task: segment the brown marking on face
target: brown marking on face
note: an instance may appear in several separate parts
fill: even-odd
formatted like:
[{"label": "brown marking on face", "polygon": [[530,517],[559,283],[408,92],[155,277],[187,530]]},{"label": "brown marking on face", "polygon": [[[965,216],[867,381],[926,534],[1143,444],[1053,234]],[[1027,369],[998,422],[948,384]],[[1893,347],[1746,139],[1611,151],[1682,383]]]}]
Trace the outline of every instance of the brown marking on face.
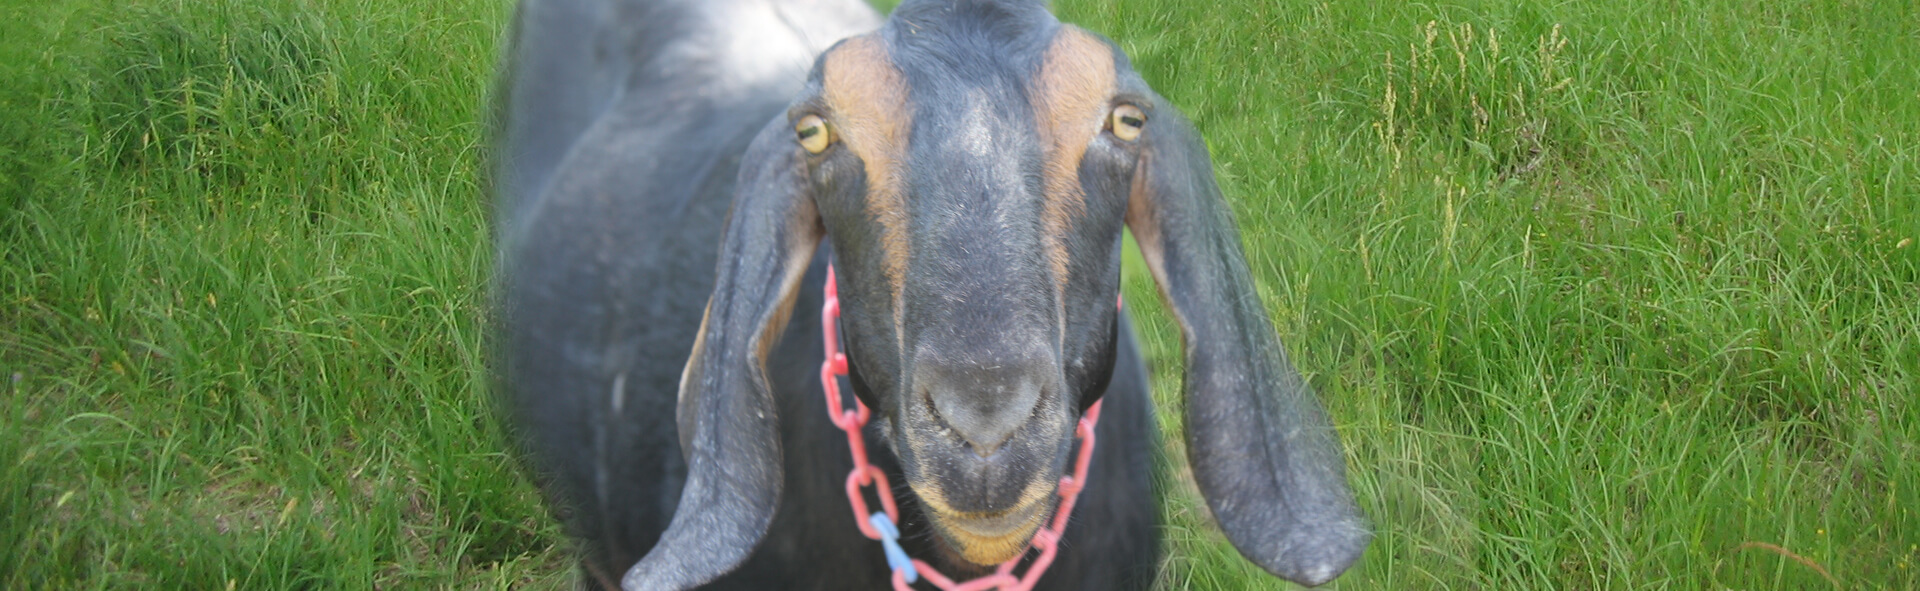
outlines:
[{"label": "brown marking on face", "polygon": [[1063,26],[1054,38],[1031,85],[1036,120],[1045,151],[1043,171],[1043,210],[1044,244],[1062,297],[1069,278],[1069,261],[1066,238],[1075,218],[1085,214],[1085,194],[1079,180],[1079,168],[1087,146],[1104,126],[1116,85],[1115,62],[1111,49],[1091,34],[1072,26]]},{"label": "brown marking on face", "polygon": [[[960,558],[977,565],[989,566],[1004,562],[1017,556],[1026,549],[1033,536],[1052,513],[1045,504],[1054,491],[1045,479],[1037,479],[1022,490],[1019,501],[1006,511],[991,513],[970,513],[954,510],[937,486],[913,489],[928,510],[930,521],[946,538]],[[1018,526],[1001,535],[991,536],[975,535],[952,524],[953,520],[992,518],[1027,511]]]},{"label": "brown marking on face", "polygon": [[896,331],[903,321],[903,287],[909,259],[908,218],[905,202],[903,167],[911,119],[907,105],[908,91],[901,73],[891,61],[883,42],[874,33],[848,39],[826,56],[823,66],[823,92],[835,130],[846,146],[863,161],[868,186],[867,213],[881,228],[882,272],[892,292]]}]

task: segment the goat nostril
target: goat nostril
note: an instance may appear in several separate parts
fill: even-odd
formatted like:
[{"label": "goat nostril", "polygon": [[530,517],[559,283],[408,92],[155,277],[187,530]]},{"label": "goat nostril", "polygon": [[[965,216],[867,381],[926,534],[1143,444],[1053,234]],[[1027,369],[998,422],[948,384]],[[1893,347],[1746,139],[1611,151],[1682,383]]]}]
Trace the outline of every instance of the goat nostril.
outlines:
[{"label": "goat nostril", "polygon": [[935,431],[980,458],[990,458],[1010,441],[1021,427],[1030,421],[1038,411],[1042,388],[1028,385],[1022,388],[981,390],[977,389],[926,391],[922,398]]},{"label": "goat nostril", "polygon": [[1055,354],[1042,345],[1022,345],[1031,339],[1004,338],[991,343],[968,346],[922,347],[913,360],[911,389],[916,395],[913,402],[924,406],[921,416],[930,418],[925,428],[944,439],[950,451],[961,446],[979,458],[991,458],[1044,409],[1058,406],[1041,402],[1052,399],[1063,377]]},{"label": "goat nostril", "polygon": [[962,448],[981,459],[988,459],[994,456],[998,449],[1011,439],[1011,433],[1007,436],[997,441],[987,442],[977,442],[962,435],[960,439]]},{"label": "goat nostril", "polygon": [[968,432],[957,429],[952,423],[948,421],[941,411],[942,404],[937,403],[935,397],[931,392],[923,391],[921,398],[926,407],[934,429],[941,437],[958,440],[963,449],[982,459],[990,458],[1005,441],[1011,438],[1011,431],[1006,436],[994,441],[983,441],[971,436]]}]

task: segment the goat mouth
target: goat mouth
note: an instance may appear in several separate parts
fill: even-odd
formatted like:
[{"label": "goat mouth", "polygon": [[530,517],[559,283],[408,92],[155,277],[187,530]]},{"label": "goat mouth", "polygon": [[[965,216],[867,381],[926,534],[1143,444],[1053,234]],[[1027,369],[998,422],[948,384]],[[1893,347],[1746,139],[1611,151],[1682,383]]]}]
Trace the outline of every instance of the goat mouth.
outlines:
[{"label": "goat mouth", "polygon": [[991,513],[972,513],[952,512],[936,503],[929,503],[931,521],[941,536],[961,558],[973,564],[986,566],[995,565],[1017,557],[1024,550],[1049,513],[1048,497],[1043,497],[1006,511]]}]

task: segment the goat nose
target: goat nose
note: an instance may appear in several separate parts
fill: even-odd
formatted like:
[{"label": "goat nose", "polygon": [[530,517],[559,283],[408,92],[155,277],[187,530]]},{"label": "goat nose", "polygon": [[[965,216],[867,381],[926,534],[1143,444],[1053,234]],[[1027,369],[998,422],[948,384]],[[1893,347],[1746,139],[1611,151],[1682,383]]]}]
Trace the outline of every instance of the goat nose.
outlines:
[{"label": "goat nose", "polygon": [[1039,355],[995,355],[945,360],[923,355],[916,363],[915,373],[916,389],[924,393],[939,421],[965,440],[975,454],[983,458],[990,456],[1033,416],[1042,396],[1051,386],[1044,357]]}]

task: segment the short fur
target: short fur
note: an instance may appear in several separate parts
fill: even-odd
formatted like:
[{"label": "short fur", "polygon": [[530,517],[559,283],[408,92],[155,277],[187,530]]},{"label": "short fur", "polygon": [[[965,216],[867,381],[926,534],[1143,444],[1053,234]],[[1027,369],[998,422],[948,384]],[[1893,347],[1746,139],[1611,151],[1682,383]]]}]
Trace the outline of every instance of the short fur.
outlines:
[{"label": "short fur", "polygon": [[[841,487],[851,464],[844,437],[827,419],[819,385],[821,288],[827,259],[839,267],[852,391],[875,410],[867,447],[896,486],[908,552],[965,579],[1031,535],[1031,523],[1003,536],[970,533],[1023,507],[1050,513],[1053,484],[1068,466],[1073,421],[1094,399],[1106,402],[1089,483],[1041,589],[1146,589],[1157,565],[1157,504],[1150,486],[1155,429],[1143,363],[1124,315],[1116,313],[1121,228],[1131,228],[1181,325],[1188,348],[1187,444],[1198,484],[1231,541],[1250,559],[1282,577],[1313,585],[1331,579],[1356,560],[1370,538],[1344,481],[1344,461],[1328,418],[1287,359],[1255,294],[1230,216],[1197,133],[1100,37],[1058,22],[1038,2],[1014,0],[908,0],[879,31],[880,18],[856,0],[523,0],[516,17],[503,80],[497,195],[501,383],[541,483],[581,544],[584,582],[635,589],[885,589],[889,575],[880,546],[858,534]],[[792,122],[810,114],[828,120],[836,141],[817,156],[799,148]],[[1139,142],[1115,139],[1105,113],[1124,102],[1150,114]]]}]

